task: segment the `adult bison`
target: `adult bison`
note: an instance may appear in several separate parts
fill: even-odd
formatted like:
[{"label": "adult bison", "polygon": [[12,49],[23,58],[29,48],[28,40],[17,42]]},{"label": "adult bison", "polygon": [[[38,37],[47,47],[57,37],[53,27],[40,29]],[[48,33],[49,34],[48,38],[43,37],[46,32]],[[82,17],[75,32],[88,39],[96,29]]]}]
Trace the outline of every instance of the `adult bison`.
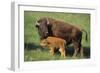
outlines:
[{"label": "adult bison", "polygon": [[[83,57],[83,49],[81,44],[82,36],[82,32],[85,30],[82,30],[79,28],[73,25],[66,23],[65,22],[54,19],[53,18],[43,17],[44,18],[40,18],[37,22],[36,27],[38,28],[39,36],[40,34],[40,39],[44,39],[48,37],[48,36],[52,36],[61,38],[65,40],[66,40],[66,45],[68,45],[72,43],[74,47],[74,50],[73,57],[74,59],[77,55],[79,51],[80,52],[80,56]],[[85,32],[86,34],[86,41],[87,39],[87,32]]]}]

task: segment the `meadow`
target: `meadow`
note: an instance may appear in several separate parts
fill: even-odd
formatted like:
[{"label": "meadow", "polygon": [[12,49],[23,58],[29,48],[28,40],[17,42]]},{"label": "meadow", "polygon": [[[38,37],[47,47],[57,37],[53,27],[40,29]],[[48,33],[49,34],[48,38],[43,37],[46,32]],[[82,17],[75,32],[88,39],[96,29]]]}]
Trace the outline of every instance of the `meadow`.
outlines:
[{"label": "meadow", "polygon": [[[64,59],[60,57],[60,53],[58,52],[56,52],[54,56],[53,56],[49,54],[49,50],[46,48],[42,48],[39,44],[40,40],[40,36],[39,36],[37,28],[35,26],[36,21],[40,18],[43,17],[50,17],[58,20],[62,20],[63,21],[79,27],[87,31],[88,35],[88,41],[85,41],[85,35],[83,32],[82,41],[82,45],[84,49],[84,59],[86,59],[90,58],[90,14],[78,13],[67,13],[51,12],[36,12],[28,11],[24,11],[24,61],[37,61],[52,60],[62,60]],[[72,59],[72,54],[74,50],[73,51],[73,47],[74,46],[70,45],[67,47],[66,48],[68,54],[66,60],[68,60]],[[77,58],[78,59],[80,59],[79,55]]]}]

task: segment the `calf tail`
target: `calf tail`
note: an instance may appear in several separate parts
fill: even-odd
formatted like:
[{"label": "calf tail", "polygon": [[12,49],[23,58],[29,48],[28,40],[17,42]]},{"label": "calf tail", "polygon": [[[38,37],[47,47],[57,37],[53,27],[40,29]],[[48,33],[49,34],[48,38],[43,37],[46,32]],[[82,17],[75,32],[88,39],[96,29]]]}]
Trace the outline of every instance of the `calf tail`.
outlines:
[{"label": "calf tail", "polygon": [[85,39],[87,42],[88,40],[88,35],[87,30],[86,32],[83,28],[82,31],[86,34]]}]

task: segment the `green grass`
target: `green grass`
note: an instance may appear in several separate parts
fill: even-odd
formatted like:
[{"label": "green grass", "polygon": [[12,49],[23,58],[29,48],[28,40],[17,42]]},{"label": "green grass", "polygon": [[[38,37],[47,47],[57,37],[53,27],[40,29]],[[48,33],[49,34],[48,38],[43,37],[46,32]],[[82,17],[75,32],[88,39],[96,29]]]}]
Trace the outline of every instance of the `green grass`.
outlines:
[{"label": "green grass", "polygon": [[47,60],[55,60],[62,59],[60,56],[60,54],[51,55],[50,56],[49,51],[45,51],[37,50],[30,50],[32,51],[25,50],[25,57],[24,55],[25,61],[40,61],[38,60],[43,61],[44,59]]},{"label": "green grass", "polygon": [[[83,46],[85,50],[84,54],[85,52],[85,57],[83,58],[89,58],[90,56],[90,52],[89,54],[90,48],[90,14],[74,13],[65,13],[49,12],[39,12],[25,11],[24,14],[24,41],[25,45],[24,54],[24,60],[27,61],[35,61],[50,60],[57,60],[62,59],[60,56],[60,54],[56,54],[53,56],[52,57],[49,53],[49,50],[44,50],[46,51],[41,50],[41,47],[39,45],[39,41],[40,41],[38,33],[38,31],[35,26],[36,21],[40,18],[43,17],[50,17],[56,19],[61,20],[68,23],[72,24],[76,26],[78,26],[83,29],[87,31],[88,33],[88,42],[85,41],[85,34],[83,34],[82,41],[82,46]],[[66,58],[68,59],[72,59],[70,55]],[[78,59],[80,58],[78,57],[77,57]]]}]

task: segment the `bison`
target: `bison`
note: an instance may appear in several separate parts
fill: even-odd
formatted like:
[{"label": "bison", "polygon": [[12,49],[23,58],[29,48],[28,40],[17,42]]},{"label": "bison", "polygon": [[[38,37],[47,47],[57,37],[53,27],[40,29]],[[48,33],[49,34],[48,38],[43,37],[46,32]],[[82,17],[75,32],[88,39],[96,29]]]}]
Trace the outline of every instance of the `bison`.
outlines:
[{"label": "bison", "polygon": [[54,54],[55,49],[59,49],[60,54],[61,52],[61,57],[62,57],[66,58],[65,51],[65,49],[66,41],[63,39],[55,37],[47,37],[47,38],[40,41],[40,45],[43,47],[48,47],[50,50],[50,52],[53,56]]},{"label": "bison", "polygon": [[73,59],[74,58],[77,56],[78,52],[80,52],[80,56],[83,57],[83,50],[81,42],[82,38],[82,32],[84,31],[86,34],[86,41],[87,39],[87,32],[85,30],[81,29],[80,28],[68,23],[66,23],[66,22],[54,19],[53,18],[43,17],[44,18],[39,18],[41,19],[37,20],[36,27],[38,30],[40,37],[41,41],[42,39],[46,39],[48,36],[58,37],[63,39],[66,40],[66,46],[67,46],[72,43],[74,47]]}]

